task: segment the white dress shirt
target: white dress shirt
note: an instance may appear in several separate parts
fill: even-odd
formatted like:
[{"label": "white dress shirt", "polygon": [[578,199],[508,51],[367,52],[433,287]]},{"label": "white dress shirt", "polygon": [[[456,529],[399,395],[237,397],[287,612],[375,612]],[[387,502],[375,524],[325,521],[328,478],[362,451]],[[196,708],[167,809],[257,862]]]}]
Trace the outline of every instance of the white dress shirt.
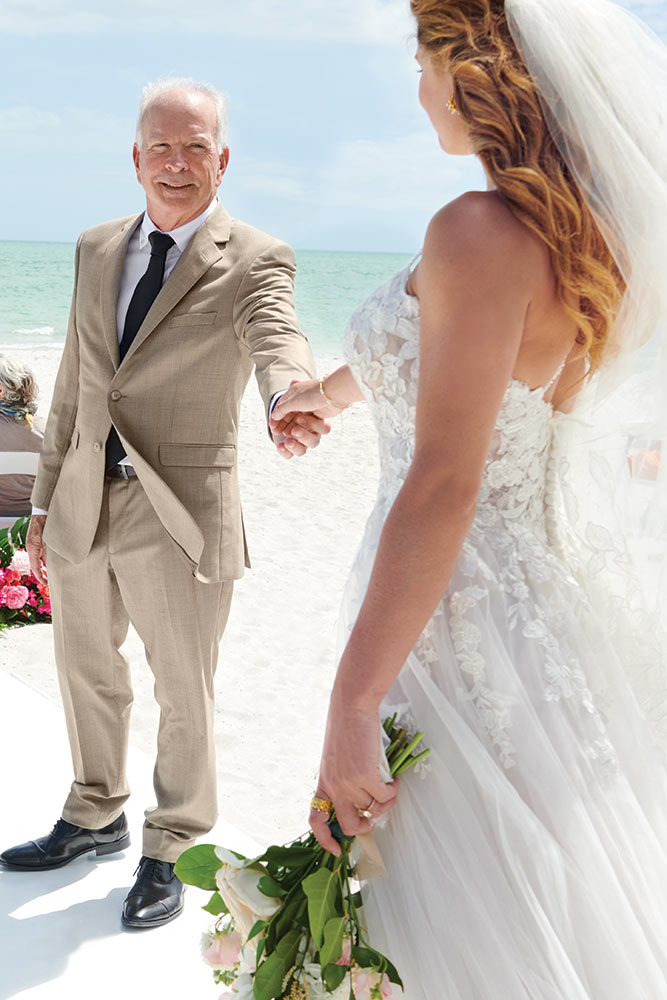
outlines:
[{"label": "white dress shirt", "polygon": [[[119,344],[122,339],[125,321],[130,301],[139,281],[148,268],[151,252],[149,234],[159,229],[146,211],[140,224],[130,238],[121,277],[117,305],[117,331]],[[196,218],[173,230],[166,232],[174,241],[174,245],[167,251],[163,279],[163,284],[168,278],[177,262],[199,228],[217,207],[217,197],[214,197],[208,207]]]}]

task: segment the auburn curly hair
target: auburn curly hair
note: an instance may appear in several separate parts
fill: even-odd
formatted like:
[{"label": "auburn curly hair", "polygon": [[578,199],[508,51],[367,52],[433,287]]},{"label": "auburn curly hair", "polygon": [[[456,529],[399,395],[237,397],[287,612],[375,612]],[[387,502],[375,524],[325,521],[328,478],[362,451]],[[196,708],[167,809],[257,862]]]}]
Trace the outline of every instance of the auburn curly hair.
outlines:
[{"label": "auburn curly hair", "polygon": [[503,0],[411,0],[411,10],[417,21],[417,41],[427,56],[453,76],[455,105],[467,126],[473,149],[499,193],[515,216],[542,239],[549,249],[561,301],[578,326],[581,355],[590,357],[589,375],[599,368],[609,333],[616,318],[626,286],[611,251],[562,156],[546,122],[536,87],[512,38],[505,14]]}]

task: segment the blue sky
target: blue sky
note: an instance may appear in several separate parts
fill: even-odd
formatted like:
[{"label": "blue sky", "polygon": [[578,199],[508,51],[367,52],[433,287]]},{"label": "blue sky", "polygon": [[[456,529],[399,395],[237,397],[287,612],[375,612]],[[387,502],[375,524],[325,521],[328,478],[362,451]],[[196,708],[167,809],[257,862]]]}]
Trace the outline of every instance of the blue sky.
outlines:
[{"label": "blue sky", "polygon": [[[2,47],[0,129],[5,198],[0,223],[0,239],[72,240],[86,226],[143,208],[130,158],[137,98],[144,82],[169,73],[191,75],[215,83],[229,95],[231,163],[219,192],[230,212],[287,240],[299,249],[418,250],[426,223],[439,206],[462,191],[484,184],[475,160],[445,157],[417,100],[417,77],[408,0],[159,0],[0,0]],[[667,37],[667,0],[628,1],[663,37]]]}]

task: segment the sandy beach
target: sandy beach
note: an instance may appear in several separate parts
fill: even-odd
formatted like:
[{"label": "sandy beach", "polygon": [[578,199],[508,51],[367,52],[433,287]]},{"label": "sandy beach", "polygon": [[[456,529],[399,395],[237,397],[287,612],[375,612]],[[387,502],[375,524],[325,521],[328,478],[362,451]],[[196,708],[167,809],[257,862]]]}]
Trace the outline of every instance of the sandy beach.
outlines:
[{"label": "sandy beach", "polygon": [[[253,380],[248,386],[242,409],[239,455],[244,516],[253,567],[236,586],[231,615],[223,641],[216,680],[219,799],[221,819],[259,843],[286,841],[305,830],[308,806],[318,762],[329,691],[336,663],[335,636],[341,592],[376,491],[377,463],[374,431],[367,409],[360,403],[335,422],[331,433],[316,451],[288,462],[278,456],[268,441],[261,401]],[[0,637],[0,666],[54,701],[60,701],[49,624],[9,630]],[[124,648],[131,662],[135,694],[131,738],[133,747],[153,756],[158,713],[152,694],[152,679],[139,638],[131,629]],[[60,357],[60,348],[4,348],[0,350],[32,366],[40,386],[40,412],[47,413]],[[318,358],[319,373],[331,371],[341,363],[340,358]],[[42,827],[30,835],[45,833],[58,816],[44,815]],[[61,798],[66,794],[72,774],[62,769]],[[28,719],[24,721],[25,740],[33,739]]]}]

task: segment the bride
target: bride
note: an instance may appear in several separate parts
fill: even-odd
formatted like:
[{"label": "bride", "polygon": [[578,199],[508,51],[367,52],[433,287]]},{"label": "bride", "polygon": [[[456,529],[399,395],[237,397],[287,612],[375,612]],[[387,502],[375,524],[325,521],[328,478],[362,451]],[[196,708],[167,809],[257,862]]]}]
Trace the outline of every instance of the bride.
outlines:
[{"label": "bride", "polygon": [[[408,1000],[663,1000],[667,995],[667,678],[660,583],[665,537],[665,471],[658,459],[665,429],[667,204],[667,61],[663,46],[632,15],[605,0],[411,0],[418,32],[419,96],[445,153],[478,155],[488,178],[488,191],[467,193],[438,211],[428,226],[420,262],[390,279],[353,315],[345,335],[347,364],[323,380],[294,385],[274,409],[273,428],[287,434],[285,453],[308,434],[298,414],[335,415],[355,400],[367,400],[377,425],[382,467],[379,492],[350,578],[344,604],[345,644],[334,685],[311,824],[323,847],[340,853],[326,823],[331,803],[346,834],[375,830],[388,875],[365,885],[370,938],[396,962]],[[379,717],[398,711],[406,726],[423,729],[432,752],[428,772],[389,784],[381,778]]]}]

